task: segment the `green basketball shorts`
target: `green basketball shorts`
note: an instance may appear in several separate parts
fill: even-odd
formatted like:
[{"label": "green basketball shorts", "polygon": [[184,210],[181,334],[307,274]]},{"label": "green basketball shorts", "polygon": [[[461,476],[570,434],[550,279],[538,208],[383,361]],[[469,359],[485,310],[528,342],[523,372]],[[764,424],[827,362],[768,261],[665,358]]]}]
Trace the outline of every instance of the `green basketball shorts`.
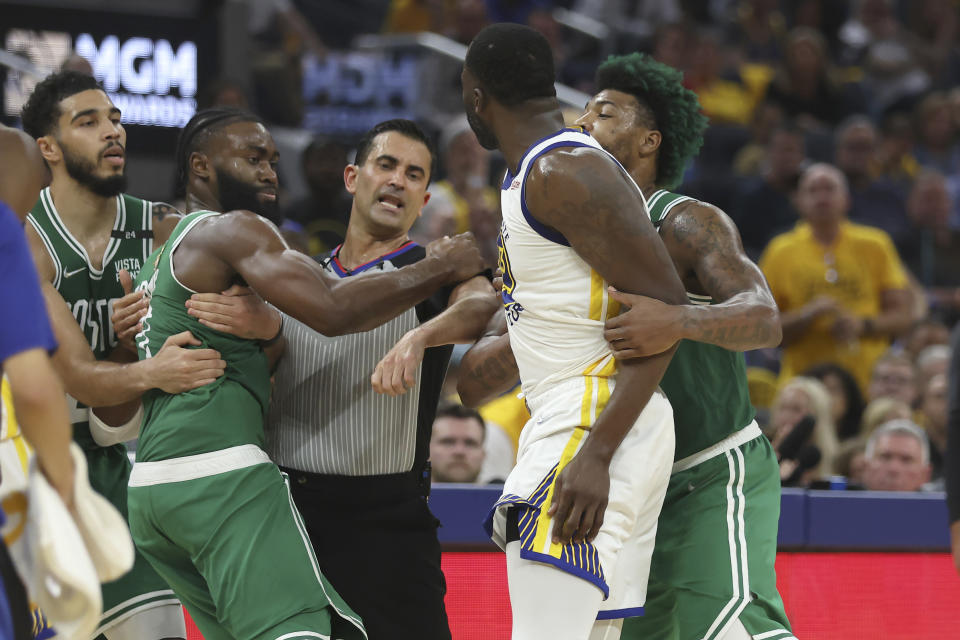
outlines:
[{"label": "green basketball shorts", "polygon": [[754,423],[715,446],[675,464],[659,520],[644,617],[626,619],[621,637],[625,640],[710,640],[720,637],[738,617],[751,636],[765,640],[787,640],[793,637],[776,584],[775,560],[780,503],[779,467],[770,443]]}]

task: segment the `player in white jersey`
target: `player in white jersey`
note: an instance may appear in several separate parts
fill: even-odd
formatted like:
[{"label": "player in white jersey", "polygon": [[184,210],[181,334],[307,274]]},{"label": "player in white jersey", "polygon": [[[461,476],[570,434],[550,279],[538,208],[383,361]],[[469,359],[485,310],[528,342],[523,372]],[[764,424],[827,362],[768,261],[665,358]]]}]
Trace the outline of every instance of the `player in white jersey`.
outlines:
[{"label": "player in white jersey", "polygon": [[532,418],[521,435],[516,466],[487,522],[492,538],[506,550],[514,639],[617,639],[623,617],[641,614],[657,521],[669,477],[674,447],[672,411],[657,386],[673,353],[616,363],[603,337],[604,320],[619,310],[608,296],[608,286],[641,293],[675,305],[685,302],[683,287],[647,215],[642,194],[620,165],[583,131],[566,130],[555,94],[552,54],[546,39],[526,26],[499,24],[484,29],[470,44],[462,76],[464,104],[470,124],[484,148],[502,150],[509,169],[502,186],[503,221],[499,260],[504,282],[502,295],[512,347]]}]

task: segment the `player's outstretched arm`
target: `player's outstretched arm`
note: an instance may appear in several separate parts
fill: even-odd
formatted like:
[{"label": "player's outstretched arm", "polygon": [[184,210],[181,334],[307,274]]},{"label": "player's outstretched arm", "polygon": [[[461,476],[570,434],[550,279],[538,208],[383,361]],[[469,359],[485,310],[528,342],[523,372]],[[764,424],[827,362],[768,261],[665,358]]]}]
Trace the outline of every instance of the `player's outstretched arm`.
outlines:
[{"label": "player's outstretched arm", "polygon": [[72,434],[62,385],[52,367],[46,352],[41,348],[34,348],[13,355],[2,362],[2,368],[9,381],[18,424],[27,440],[34,448],[41,468],[50,483],[69,507],[73,502],[74,464],[69,450]]},{"label": "player's outstretched arm", "polygon": [[[539,160],[526,181],[526,203],[534,217],[562,233],[575,251],[604,279],[620,291],[647,296],[669,304],[682,304],[686,301],[684,289],[667,252],[648,216],[639,190],[609,157],[594,149],[577,148],[552,152]],[[556,519],[553,538],[560,543],[595,538],[602,524],[609,493],[609,464],[615,452],[656,389],[675,348],[671,348],[657,355],[621,362],[616,386],[608,404],[592,426],[590,435],[574,458],[558,477],[550,512]]]},{"label": "player's outstretched arm", "polygon": [[498,311],[491,318],[482,337],[466,352],[461,360],[457,389],[462,403],[469,407],[477,407],[505,393],[514,387],[519,379],[518,367],[510,344],[505,315]]},{"label": "player's outstretched arm", "polygon": [[689,203],[678,206],[662,225],[661,236],[674,262],[680,271],[694,275],[714,301],[712,305],[666,305],[653,299],[616,292],[610,295],[631,309],[608,321],[605,336],[618,359],[637,357],[658,353],[682,339],[699,341],[738,351],[776,346],[781,340],[779,311],[762,272],[745,254],[738,230],[732,220],[718,208],[700,203]]},{"label": "player's outstretched arm", "polygon": [[282,311],[300,320],[318,332],[330,336],[370,330],[394,317],[428,297],[442,286],[468,279],[481,271],[483,266],[479,251],[470,233],[442,239],[428,245],[426,258],[416,263],[395,271],[338,280],[331,279],[312,258],[288,248],[275,227],[264,219],[247,211],[233,211],[210,219],[190,234],[201,234],[192,245],[210,250],[212,255],[229,265],[262,297]]},{"label": "player's outstretched arm", "polygon": [[417,373],[426,348],[444,345],[469,343],[481,336],[489,318],[496,314],[499,306],[498,297],[485,277],[477,276],[460,284],[451,292],[447,308],[435,317],[405,334],[378,363],[371,377],[371,383],[376,392],[395,396],[403,394],[415,385]]}]

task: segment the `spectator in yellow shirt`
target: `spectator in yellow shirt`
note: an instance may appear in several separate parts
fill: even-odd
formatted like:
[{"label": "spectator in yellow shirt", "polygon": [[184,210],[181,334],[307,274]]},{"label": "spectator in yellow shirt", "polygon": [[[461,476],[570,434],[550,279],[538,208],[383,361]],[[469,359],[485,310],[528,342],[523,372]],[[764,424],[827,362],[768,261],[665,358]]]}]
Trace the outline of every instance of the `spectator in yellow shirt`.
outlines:
[{"label": "spectator in yellow shirt", "polygon": [[800,180],[797,193],[797,208],[802,221],[795,229],[774,238],[763,253],[760,264],[780,309],[783,328],[783,355],[780,377],[781,383],[819,363],[834,362],[848,369],[856,378],[862,390],[866,390],[873,364],[889,347],[891,338],[909,329],[912,319],[907,276],[889,236],[882,230],[849,222],[846,218],[850,203],[848,187],[844,175],[831,164],[815,164],[805,171]]}]

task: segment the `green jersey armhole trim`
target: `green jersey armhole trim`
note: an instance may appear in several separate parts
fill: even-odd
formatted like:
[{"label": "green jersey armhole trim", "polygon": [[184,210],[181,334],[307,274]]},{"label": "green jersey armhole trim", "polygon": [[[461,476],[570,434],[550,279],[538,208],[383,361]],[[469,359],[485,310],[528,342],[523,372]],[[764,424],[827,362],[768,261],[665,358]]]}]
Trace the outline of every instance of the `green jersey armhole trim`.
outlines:
[{"label": "green jersey armhole trim", "polygon": [[53,245],[48,235],[42,228],[38,221],[34,219],[33,215],[29,215],[27,219],[37,233],[44,245],[46,251],[52,260],[55,270],[55,277],[53,283],[54,288],[58,290],[62,281],[62,272],[63,268],[60,260],[53,247]]},{"label": "green jersey armhole trim", "polygon": [[177,276],[174,269],[173,256],[183,238],[200,222],[212,216],[219,215],[217,212],[208,211],[202,213],[188,223],[180,234],[177,236],[169,250],[169,254],[168,258],[170,271],[172,277],[179,286],[192,294],[199,293],[188,287],[181,282]]}]

